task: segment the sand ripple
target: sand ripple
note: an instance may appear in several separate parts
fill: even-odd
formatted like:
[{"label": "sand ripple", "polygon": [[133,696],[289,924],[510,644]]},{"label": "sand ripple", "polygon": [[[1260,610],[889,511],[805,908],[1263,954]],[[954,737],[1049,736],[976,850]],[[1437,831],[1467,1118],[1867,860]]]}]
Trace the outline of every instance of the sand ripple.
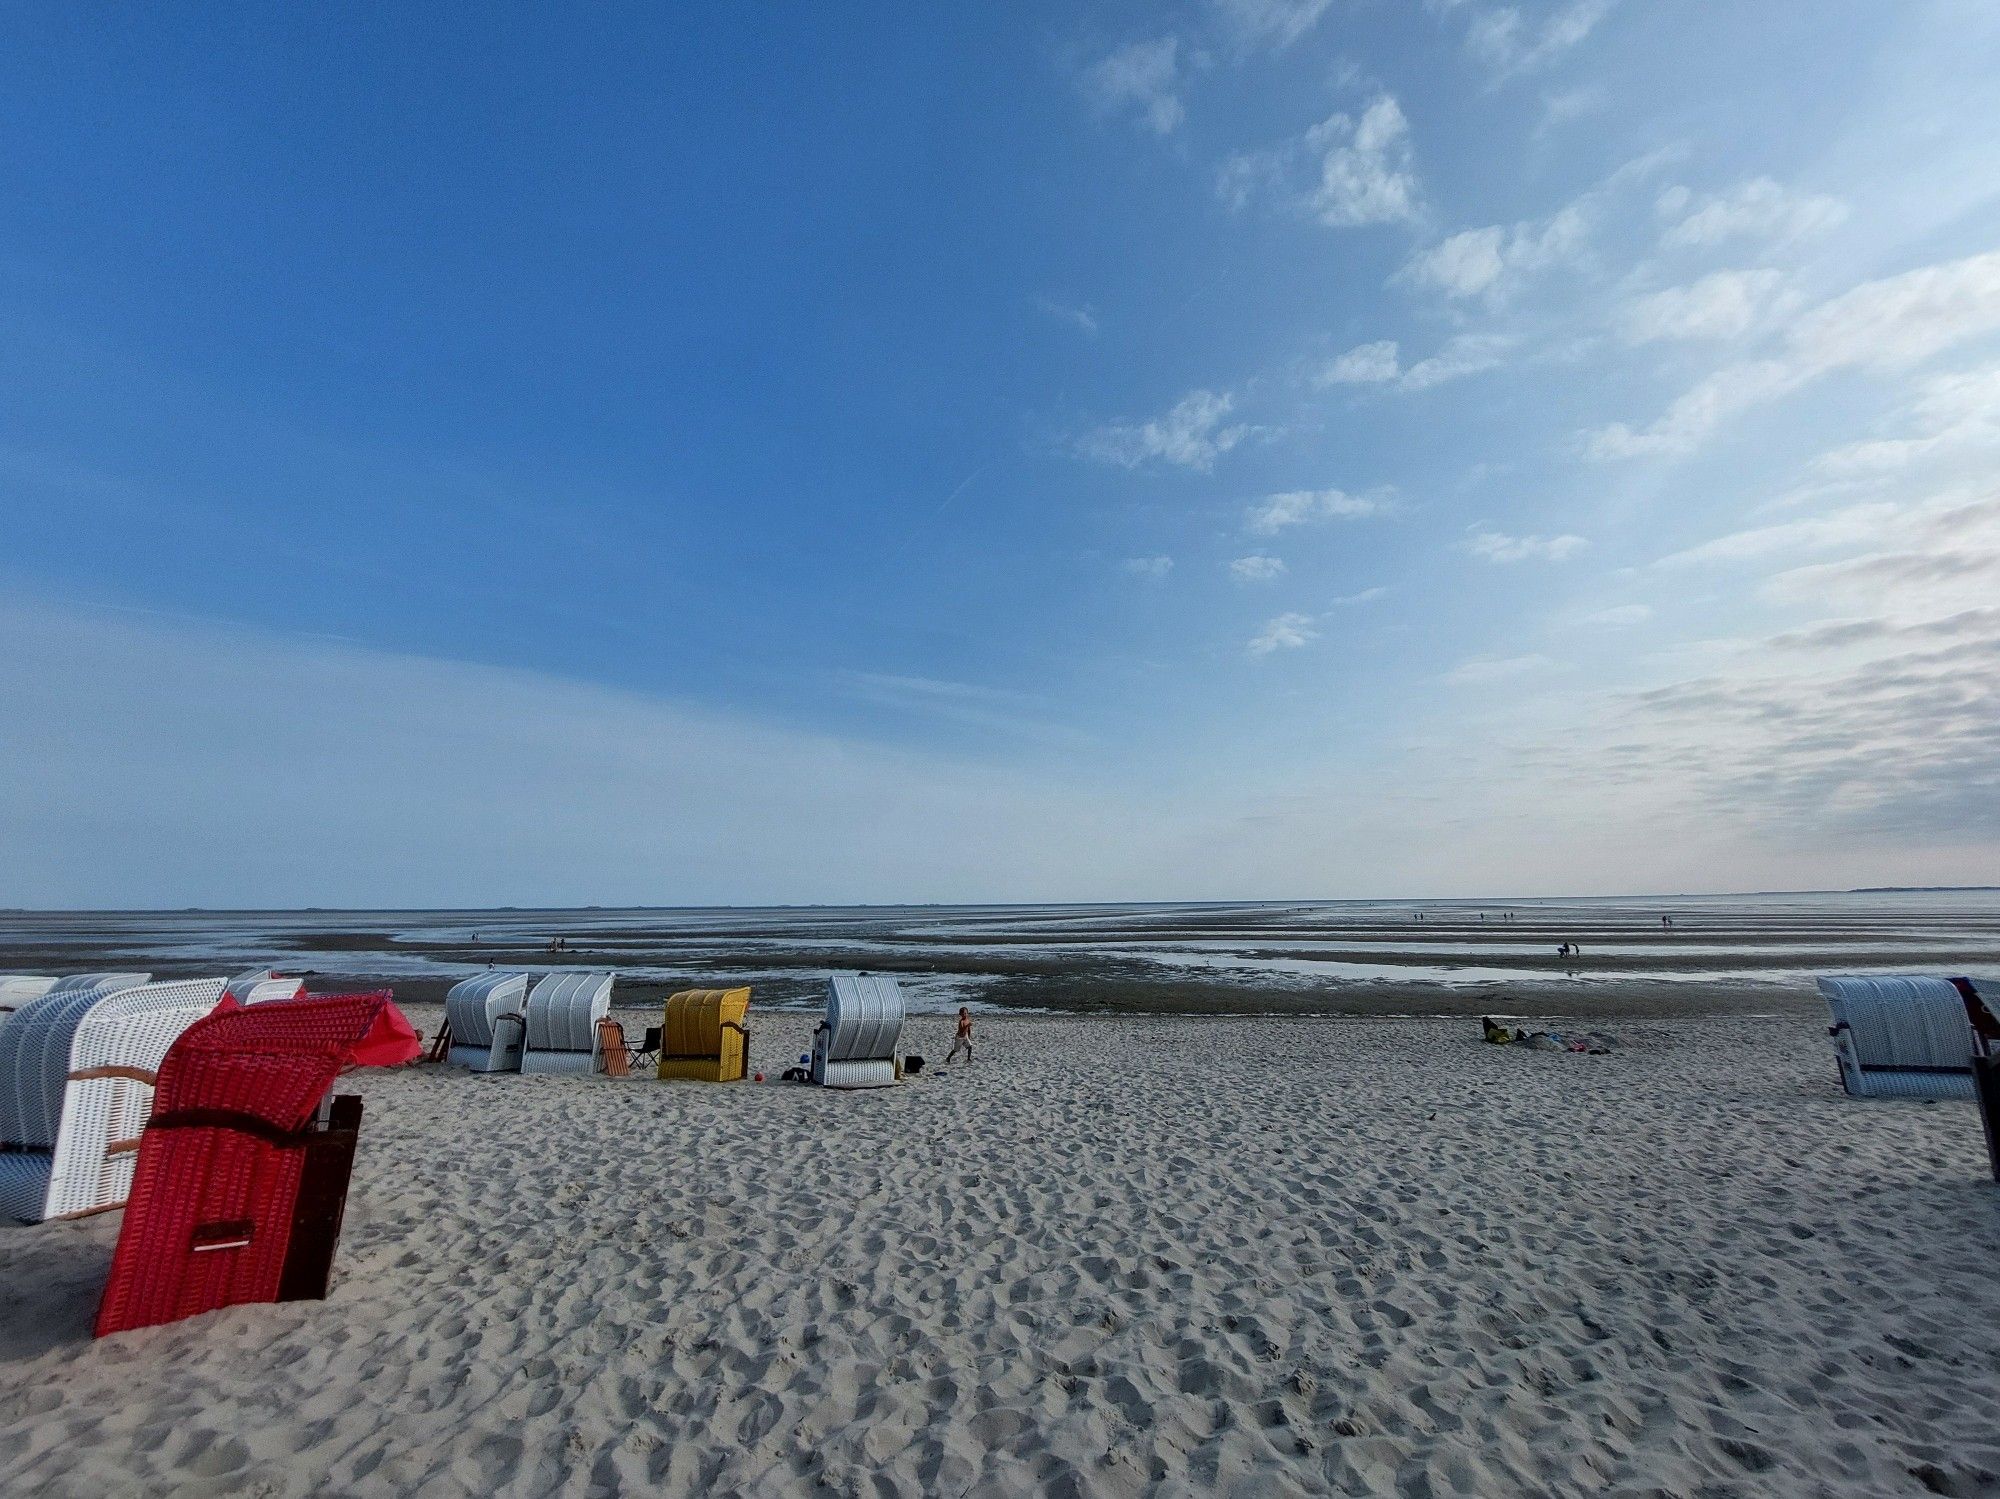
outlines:
[{"label": "sand ripple", "polygon": [[[1621,1053],[1590,1059],[1482,1048],[1465,1022],[1132,1020],[986,1021],[978,1068],[874,1095],[412,1072],[358,1077],[370,1107],[336,1289],[328,1303],[241,1309],[92,1345],[86,1334],[117,1218],[0,1232],[0,1492],[558,1495],[671,1494],[1986,1494],[2000,1491],[2000,1206],[1969,1106],[1849,1103],[1815,1024],[1783,1020],[1626,1025]],[[762,1060],[802,1047],[803,1023],[769,1024]],[[919,1022],[918,1048],[943,1056],[942,1022]]]}]

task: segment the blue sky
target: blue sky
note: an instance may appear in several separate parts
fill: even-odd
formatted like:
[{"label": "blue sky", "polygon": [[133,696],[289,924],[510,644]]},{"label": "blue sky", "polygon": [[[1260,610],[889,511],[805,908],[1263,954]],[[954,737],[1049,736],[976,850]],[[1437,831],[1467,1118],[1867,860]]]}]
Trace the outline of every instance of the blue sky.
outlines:
[{"label": "blue sky", "polygon": [[0,900],[21,904],[667,902],[1355,896],[1713,889],[2000,878],[2000,495],[2000,13],[1970,0],[1699,5],[1690,0],[1194,0],[1178,5],[511,11],[412,5],[339,18],[72,7],[15,11],[0,90],[0,378]]}]

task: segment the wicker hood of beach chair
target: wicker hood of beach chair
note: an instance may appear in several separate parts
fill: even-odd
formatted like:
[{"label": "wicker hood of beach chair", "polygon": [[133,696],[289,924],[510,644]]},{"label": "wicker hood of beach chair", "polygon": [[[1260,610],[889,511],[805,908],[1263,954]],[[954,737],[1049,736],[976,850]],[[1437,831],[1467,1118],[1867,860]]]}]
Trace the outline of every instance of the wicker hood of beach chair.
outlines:
[{"label": "wicker hood of beach chair", "polygon": [[891,1085],[897,1081],[896,1052],[905,1015],[905,1002],[895,979],[885,975],[853,974],[830,977],[825,1015],[816,1031],[811,1059],[811,1081],[833,1088],[865,1088]]},{"label": "wicker hood of beach chair", "polygon": [[664,1005],[662,1050],[657,1070],[658,1079],[722,1082],[744,1079],[748,1069],[748,1039],[747,1016],[752,990],[747,986],[725,989],[702,989],[681,991],[669,996]]},{"label": "wicker hood of beach chair", "polygon": [[132,1191],[95,1325],[97,1336],[162,1323],[235,1304],[324,1297],[337,1242],[361,1115],[360,1098],[345,1094],[320,1118],[322,1103],[340,1072],[351,1065],[395,1065],[415,1058],[422,1043],[386,991],[219,1010],[188,1028],[160,1064],[157,1107],[140,1140]]},{"label": "wicker hood of beach chair", "polygon": [[0,1212],[21,1222],[78,1217],[119,1207],[129,1193],[138,1139],[151,1109],[157,1071],[175,1039],[214,1008],[224,990],[221,978],[147,983],[142,975],[95,975],[63,981],[0,1020]]},{"label": "wicker hood of beach chair", "polygon": [[1975,1097],[1972,1063],[1975,1042],[1964,995],[1953,980],[1945,977],[1872,975],[1819,978],[1818,986],[1835,1020],[1831,1032],[1844,1088],[1852,1096],[1933,1099],[1971,1099]]},{"label": "wicker hood of beach chair", "polygon": [[21,1006],[47,993],[59,980],[52,976],[17,974],[0,975],[0,1016],[10,1013]]},{"label": "wicker hood of beach chair", "polygon": [[446,1024],[452,1041],[446,1061],[479,1072],[520,1072],[526,1029],[525,1015],[530,974],[489,971],[464,980],[453,986],[446,996]]},{"label": "wicker hood of beach chair", "polygon": [[296,977],[281,977],[268,968],[247,971],[228,980],[225,992],[238,1002],[244,1005],[302,998],[306,992],[304,979]]},{"label": "wicker hood of beach chair", "polygon": [[548,974],[535,984],[526,1001],[526,1042],[520,1069],[523,1073],[591,1075],[601,1070],[599,1020],[607,1016],[615,974],[604,972],[562,972]]}]

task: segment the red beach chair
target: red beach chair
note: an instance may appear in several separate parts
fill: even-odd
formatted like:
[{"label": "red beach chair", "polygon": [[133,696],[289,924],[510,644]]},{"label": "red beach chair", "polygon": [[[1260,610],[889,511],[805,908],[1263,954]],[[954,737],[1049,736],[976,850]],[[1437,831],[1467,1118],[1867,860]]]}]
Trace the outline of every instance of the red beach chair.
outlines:
[{"label": "red beach chair", "polygon": [[176,1320],[229,1305],[324,1297],[338,1236],[361,1112],[359,1097],[337,1097],[323,1122],[320,1107],[337,1076],[350,1065],[397,1065],[416,1056],[421,1041],[386,991],[241,1007],[228,1000],[178,1038],[160,1066],[152,1116],[140,1140],[134,1181],[95,1328],[97,1336]]}]

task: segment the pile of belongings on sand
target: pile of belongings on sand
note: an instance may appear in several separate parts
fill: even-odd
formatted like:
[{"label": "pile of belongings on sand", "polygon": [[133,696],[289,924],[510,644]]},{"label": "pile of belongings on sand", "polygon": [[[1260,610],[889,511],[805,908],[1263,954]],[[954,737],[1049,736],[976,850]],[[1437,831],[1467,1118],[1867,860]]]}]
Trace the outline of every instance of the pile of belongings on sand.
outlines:
[{"label": "pile of belongings on sand", "polygon": [[1594,1032],[1569,1033],[1544,1031],[1530,1031],[1524,1028],[1512,1029],[1489,1016],[1482,1018],[1484,1042],[1491,1044],[1524,1046],[1534,1050],[1599,1055],[1608,1053],[1613,1049],[1609,1038]]}]

